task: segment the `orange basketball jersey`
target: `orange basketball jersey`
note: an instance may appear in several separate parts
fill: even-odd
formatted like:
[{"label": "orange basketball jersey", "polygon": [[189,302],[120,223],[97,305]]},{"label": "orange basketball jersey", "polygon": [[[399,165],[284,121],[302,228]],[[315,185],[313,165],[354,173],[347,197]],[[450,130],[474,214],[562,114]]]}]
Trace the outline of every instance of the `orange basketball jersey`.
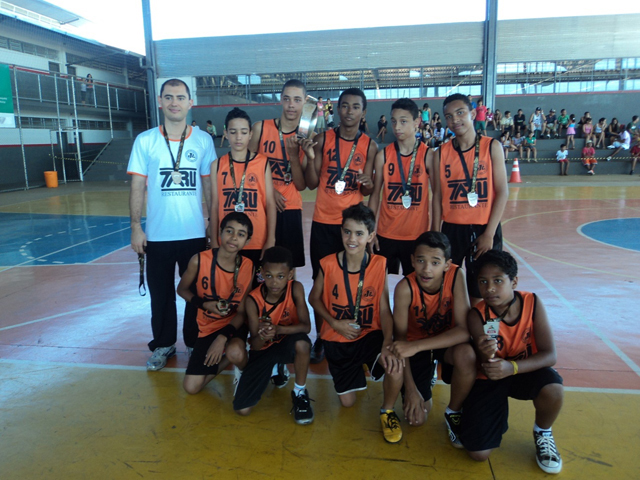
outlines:
[{"label": "orange basketball jersey", "polygon": [[[279,192],[287,199],[285,210],[302,210],[302,198],[300,193],[291,181],[288,185],[284,180],[284,176],[287,169],[288,161],[285,161],[277,125],[280,120],[273,119],[263,120],[261,135],[259,141],[258,152],[267,157],[271,168],[274,187]],[[297,129],[291,132],[283,133],[283,141],[286,143],[287,138],[296,135]],[[304,151],[300,147],[299,152],[300,163],[302,163],[305,155]]]},{"label": "orange basketball jersey", "polygon": [[[267,237],[266,198],[265,175],[268,158],[261,154],[257,154],[248,162],[239,162],[234,160],[234,173],[237,186],[239,190],[243,172],[247,169],[242,200],[245,206],[244,213],[251,219],[253,226],[253,236],[245,246],[244,250],[260,250],[265,244]],[[229,213],[233,212],[237,201],[237,194],[230,172],[230,155],[226,154],[218,160],[217,176],[218,202],[218,228],[223,218]]]},{"label": "orange basketball jersey", "polygon": [[[397,240],[413,240],[421,233],[429,230],[429,174],[426,170],[426,157],[428,148],[424,143],[420,142],[416,155],[410,189],[411,201],[411,206],[406,210],[401,202],[404,191],[397,156],[397,143],[395,142],[384,149],[384,158],[382,198],[378,223],[377,233],[386,238]],[[406,181],[408,177],[412,154],[400,156]]]},{"label": "orange basketball jersey", "polygon": [[[253,278],[253,262],[245,257],[241,257],[242,261],[239,270],[236,288],[229,302],[231,313],[223,318],[198,308],[197,317],[199,332],[199,337],[205,337],[219,330],[229,324],[236,312],[243,295],[251,286]],[[211,286],[211,269],[213,258],[213,250],[206,250],[198,254],[199,262],[198,274],[196,281],[197,295],[207,301],[215,300]],[[234,271],[226,271],[216,264],[215,277],[215,287],[217,297],[227,299],[232,295]]]},{"label": "orange basketball jersey", "polygon": [[416,278],[416,272],[411,273],[402,280],[408,282],[411,289],[411,303],[409,307],[407,337],[408,341],[420,340],[438,335],[454,327],[453,312],[454,306],[453,293],[459,267],[453,263],[444,275],[444,282],[442,288],[442,298],[440,302],[440,292],[430,294],[421,289]]},{"label": "orange basketball jersey", "polygon": [[[358,321],[361,325],[362,333],[361,338],[372,331],[381,329],[380,316],[380,303],[381,297],[384,293],[386,273],[386,258],[378,255],[371,255],[366,265]],[[352,319],[354,315],[349,306],[348,296],[346,291],[342,266],[338,260],[338,254],[332,254],[325,257],[319,262],[324,278],[322,301],[333,317],[339,320]],[[321,337],[324,340],[342,343],[356,341],[348,339],[337,333],[326,321],[322,323]],[[349,272],[349,281],[354,307],[356,301],[360,272]]]},{"label": "orange basketball jersey", "polygon": [[[441,146],[440,161],[440,180],[442,199],[442,220],[449,223],[467,225],[484,225],[488,223],[492,208],[495,194],[494,190],[491,154],[491,145],[493,138],[482,136],[480,141],[479,162],[476,184],[476,192],[478,196],[478,204],[474,207],[470,206],[467,199],[467,194],[470,190],[475,156],[475,145],[464,152],[455,149],[453,140]],[[461,160],[460,153],[463,155],[469,176],[468,181]]]},{"label": "orange basketball jersey", "polygon": [[[516,321],[513,325],[509,325],[503,321],[500,322],[498,337],[498,349],[495,353],[496,357],[515,361],[525,359],[537,353],[533,320],[535,315],[537,299],[536,295],[532,293],[515,291],[514,294],[520,297],[522,303],[520,313]],[[473,308],[479,313],[484,325],[489,318],[485,318],[485,303],[484,299]],[[489,316],[492,319],[498,318],[500,315],[489,308]],[[479,372],[478,378],[486,378],[483,373]]]},{"label": "orange basketball jersey", "polygon": [[[299,324],[299,320],[296,307],[293,296],[293,280],[288,282],[284,300],[276,306],[272,312],[268,314],[273,325],[281,325],[286,326]],[[259,316],[261,317],[271,310],[274,305],[266,301],[262,291],[263,284],[249,293],[249,301],[253,301],[257,308]],[[279,343],[286,335],[275,335],[272,341],[263,346],[262,351],[275,343]]]},{"label": "orange basketball jersey", "polygon": [[351,206],[360,203],[363,198],[357,178],[359,171],[364,171],[371,140],[367,135],[361,133],[352,160],[344,178],[346,185],[343,193],[338,195],[335,190],[335,184],[340,178],[336,153],[336,142],[339,138],[340,169],[344,169],[355,141],[341,139],[337,133],[338,129],[326,131],[322,157],[322,163],[313,220],[320,223],[338,225],[342,224],[342,211]]}]

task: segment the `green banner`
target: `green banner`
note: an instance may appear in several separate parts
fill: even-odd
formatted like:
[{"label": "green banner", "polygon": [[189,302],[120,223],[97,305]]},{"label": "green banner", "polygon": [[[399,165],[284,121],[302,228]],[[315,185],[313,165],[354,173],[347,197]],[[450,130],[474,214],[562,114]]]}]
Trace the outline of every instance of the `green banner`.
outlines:
[{"label": "green banner", "polygon": [[11,83],[11,73],[8,65],[0,64],[0,128],[16,128]]}]

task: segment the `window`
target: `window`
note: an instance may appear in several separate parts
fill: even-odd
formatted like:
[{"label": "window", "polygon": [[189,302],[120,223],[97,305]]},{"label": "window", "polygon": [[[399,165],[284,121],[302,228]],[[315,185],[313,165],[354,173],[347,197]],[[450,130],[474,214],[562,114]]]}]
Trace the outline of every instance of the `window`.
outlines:
[{"label": "window", "polygon": [[60,64],[55,62],[49,62],[49,71],[52,72],[60,73]]}]

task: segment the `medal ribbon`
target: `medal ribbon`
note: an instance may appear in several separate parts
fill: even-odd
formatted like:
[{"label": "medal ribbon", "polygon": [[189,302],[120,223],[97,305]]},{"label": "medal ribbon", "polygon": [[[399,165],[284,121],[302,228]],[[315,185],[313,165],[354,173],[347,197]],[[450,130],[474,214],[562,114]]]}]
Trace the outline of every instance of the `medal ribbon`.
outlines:
[{"label": "medal ribbon", "polygon": [[[495,320],[502,322],[506,316],[509,310],[516,300],[516,296],[514,293],[514,297],[510,303],[504,311]],[[491,320],[490,314],[490,310],[488,304],[485,303],[485,322]]]},{"label": "medal ribbon", "polygon": [[427,322],[432,319],[436,315],[440,313],[442,301],[444,282],[444,273],[443,278],[440,288],[439,292],[438,307],[436,311],[432,316],[431,319],[427,318],[427,308],[426,303],[424,297],[424,292],[422,288],[416,278],[416,282],[418,286],[420,293],[422,306],[422,310],[425,316],[425,321]]},{"label": "medal ribbon", "polygon": [[336,160],[338,167],[338,171],[340,175],[339,181],[344,181],[345,175],[348,170],[357,146],[358,141],[362,133],[361,131],[358,131],[353,142],[354,142],[352,147],[347,161],[345,165],[344,170],[341,166],[339,149],[340,141],[339,128],[334,129],[336,138],[335,142],[336,144],[335,148],[336,154]]},{"label": "medal ribbon", "polygon": [[269,319],[270,321],[270,316],[277,307],[285,300],[287,293],[288,286],[279,299],[275,304],[272,304],[272,307],[267,312],[266,308],[266,304],[268,303],[266,299],[268,294],[264,292],[266,288],[264,284],[262,284],[261,289],[261,293],[265,303],[263,307],[262,312],[261,319],[265,320]]},{"label": "medal ribbon", "polygon": [[242,197],[243,193],[246,174],[248,167],[248,163],[250,159],[251,153],[248,149],[247,151],[245,162],[245,166],[241,180],[240,184],[240,188],[238,189],[236,182],[234,167],[234,162],[231,152],[229,153],[230,173],[232,180],[234,189],[236,192],[236,204],[242,203]]},{"label": "medal ribbon", "polygon": [[174,156],[171,149],[170,142],[167,132],[166,128],[163,124],[163,134],[168,148],[171,156],[173,168],[175,172],[179,172],[180,161],[188,127],[186,124],[185,128],[181,136],[177,157],[177,161]]},{"label": "medal ribbon", "polygon": [[397,154],[397,161],[402,183],[404,195],[410,195],[410,189],[417,151],[420,141],[416,140],[413,150],[408,177],[405,181],[405,176],[402,161],[402,157],[400,152],[400,148],[397,141],[395,143],[394,141]]},{"label": "medal ribbon", "polygon": [[[215,278],[215,273],[217,265],[217,256],[220,249],[215,249],[212,260],[210,278],[210,283],[212,295],[212,301],[216,301],[220,300],[220,296],[216,293]],[[227,299],[222,299],[229,303],[234,296],[236,291],[240,265],[242,261],[241,256],[238,254],[236,257],[233,280],[233,287],[231,293]]]},{"label": "medal ribbon", "polygon": [[146,289],[145,282],[144,266],[145,262],[145,258],[144,254],[138,254],[138,259],[140,267],[139,286],[139,293],[141,296],[145,296],[147,291]]},{"label": "medal ribbon", "polygon": [[480,136],[476,134],[475,150],[475,154],[473,172],[473,177],[471,178],[469,174],[468,168],[465,161],[464,156],[459,147],[459,142],[455,138],[453,144],[456,151],[458,152],[467,183],[470,184],[469,193],[475,193],[476,187],[477,174],[479,166]]},{"label": "medal ribbon", "polygon": [[[283,135],[281,127],[281,121],[279,121],[278,124],[278,131],[283,159],[287,165],[286,171],[285,174],[290,174],[291,170],[291,165],[290,161],[287,157],[286,149]],[[298,129],[296,127],[295,131],[296,133]]]},{"label": "medal ribbon", "polygon": [[356,302],[354,307],[353,303],[353,299],[349,279],[349,273],[347,264],[346,251],[343,256],[343,271],[345,287],[348,300],[349,308],[353,313],[353,318],[355,323],[359,323],[358,319],[363,288],[365,272],[367,261],[367,256],[366,251],[363,257],[359,274],[359,280],[357,289]]}]

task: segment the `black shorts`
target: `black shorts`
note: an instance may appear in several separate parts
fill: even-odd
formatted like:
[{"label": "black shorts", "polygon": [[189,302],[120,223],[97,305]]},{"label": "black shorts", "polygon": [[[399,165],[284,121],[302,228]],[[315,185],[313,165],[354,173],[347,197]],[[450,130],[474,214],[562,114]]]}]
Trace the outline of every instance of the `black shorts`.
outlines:
[{"label": "black shorts", "polygon": [[249,353],[249,360],[243,372],[239,382],[233,403],[234,410],[240,410],[255,406],[259,401],[261,397],[268,385],[274,365],[281,363],[286,364],[295,362],[295,346],[298,341],[303,341],[311,344],[309,337],[303,333],[295,333],[297,334],[288,335],[281,341],[271,346],[265,350],[253,351],[252,349]]},{"label": "black shorts", "polygon": [[402,273],[404,276],[408,275],[414,271],[411,261],[415,240],[395,240],[386,238],[379,235],[377,236],[380,249],[378,253],[387,259],[387,269],[389,274],[399,274],[399,268],[402,264]]},{"label": "black shorts", "polygon": [[315,279],[320,269],[320,260],[326,256],[344,250],[341,233],[341,225],[335,225],[319,223],[314,221],[312,224],[310,238],[310,256],[312,267],[312,278]]},{"label": "black shorts", "polygon": [[[204,364],[207,352],[212,343],[219,336],[220,331],[217,331],[205,337],[198,337],[196,341],[191,355],[189,361],[186,372],[187,375],[218,375],[218,366],[217,364],[210,367],[205,366]],[[248,327],[244,323],[237,331],[233,338],[239,338],[246,342],[248,335]]]},{"label": "black shorts", "polygon": [[381,330],[376,330],[353,342],[335,342],[323,341],[328,367],[333,379],[336,392],[341,395],[367,388],[365,373],[362,365],[367,365],[373,380],[378,381],[384,376],[384,369],[377,361],[382,349],[384,338]]},{"label": "black shorts", "polygon": [[283,212],[277,212],[276,229],[275,245],[285,247],[292,253],[293,259],[293,267],[301,267],[305,265],[304,242],[302,216],[302,210],[286,210]]},{"label": "black shorts", "polygon": [[500,446],[502,436],[508,429],[509,397],[521,400],[532,400],[536,398],[544,386],[551,384],[563,384],[562,378],[553,368],[547,367],[536,371],[507,377],[497,381],[480,379],[476,381],[471,391],[464,402],[460,438],[465,448],[469,451],[479,451],[496,448]]},{"label": "black shorts", "polygon": [[[418,390],[426,402],[432,398],[432,390],[431,383],[434,373],[434,360],[437,360],[441,366],[442,380],[446,383],[450,385],[453,371],[453,366],[444,361],[444,356],[447,349],[428,350],[419,352],[410,358],[410,364],[412,376]],[[404,399],[404,387],[403,385],[402,392]]]},{"label": "black shorts", "polygon": [[[443,222],[442,227],[442,231],[448,238],[451,244],[452,260],[454,264],[462,266],[464,261],[466,275],[467,287],[470,297],[481,298],[477,282],[477,273],[475,269],[476,262],[473,261],[472,243],[485,231],[487,225],[462,225]],[[498,224],[493,241],[493,250],[502,250],[503,245],[501,224]]]}]

